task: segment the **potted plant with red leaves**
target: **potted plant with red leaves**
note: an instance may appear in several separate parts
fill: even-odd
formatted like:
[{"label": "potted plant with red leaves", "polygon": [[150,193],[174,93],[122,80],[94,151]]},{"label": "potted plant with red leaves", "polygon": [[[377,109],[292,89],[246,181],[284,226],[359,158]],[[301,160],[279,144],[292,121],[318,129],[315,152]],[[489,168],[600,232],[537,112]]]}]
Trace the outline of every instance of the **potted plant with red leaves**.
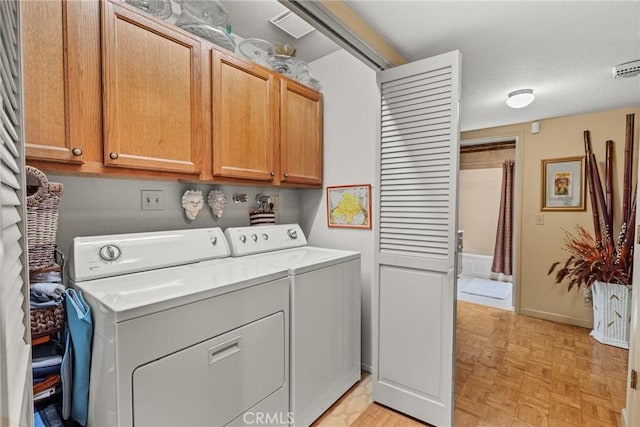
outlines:
[{"label": "potted plant with red leaves", "polygon": [[613,141],[606,141],[605,184],[603,188],[595,156],[592,151],[589,131],[584,131],[585,150],[586,178],[593,217],[594,235],[578,224],[575,234],[565,231],[565,250],[570,254],[566,260],[552,263],[548,275],[555,273],[555,283],[568,282],[568,289],[584,287],[586,299],[593,298],[594,328],[591,334],[595,339],[603,343],[628,349],[633,260],[633,244],[636,214],[636,184],[632,186],[633,176],[633,144],[634,114],[627,114],[626,119],[624,174],[620,230],[614,238],[613,173],[612,161],[613,153]]}]

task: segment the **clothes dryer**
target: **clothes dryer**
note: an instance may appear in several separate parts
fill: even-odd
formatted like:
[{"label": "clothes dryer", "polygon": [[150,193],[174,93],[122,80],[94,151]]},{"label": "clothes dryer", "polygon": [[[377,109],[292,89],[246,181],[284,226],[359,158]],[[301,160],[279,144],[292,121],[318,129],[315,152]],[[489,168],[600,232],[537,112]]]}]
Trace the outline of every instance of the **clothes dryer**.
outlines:
[{"label": "clothes dryer", "polygon": [[275,424],[288,421],[289,349],[289,287],[286,268],[230,258],[227,243],[220,228],[210,228],[76,238],[70,271],[73,287],[82,291],[93,312],[94,328],[89,400],[89,425],[104,426],[201,426],[252,425],[258,416]]}]

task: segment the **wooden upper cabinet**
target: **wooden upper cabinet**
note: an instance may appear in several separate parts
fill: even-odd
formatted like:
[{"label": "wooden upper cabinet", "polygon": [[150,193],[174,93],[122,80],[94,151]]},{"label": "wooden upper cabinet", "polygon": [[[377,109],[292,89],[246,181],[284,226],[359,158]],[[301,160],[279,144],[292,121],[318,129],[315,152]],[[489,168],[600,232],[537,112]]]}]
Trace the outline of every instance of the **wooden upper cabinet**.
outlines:
[{"label": "wooden upper cabinet", "polygon": [[203,142],[202,121],[202,79],[201,44],[199,40],[146,17],[124,5],[119,5],[107,0],[103,2],[103,66],[104,106],[104,160],[106,165],[189,173],[197,173],[200,169],[200,154]]},{"label": "wooden upper cabinet", "polygon": [[100,151],[101,111],[99,36],[99,2],[93,1],[50,0],[46,1],[26,1],[21,3],[22,13],[22,35],[24,90],[24,111],[26,150],[27,159],[39,159],[58,162],[81,163],[93,157]]},{"label": "wooden upper cabinet", "polygon": [[281,86],[280,126],[281,130],[280,143],[280,181],[284,183],[309,184],[321,184],[323,171],[322,102],[321,94],[305,86],[282,78]]},{"label": "wooden upper cabinet", "polygon": [[277,146],[278,102],[277,82],[273,73],[249,61],[238,58],[228,53],[212,49],[212,114],[213,150],[213,175],[218,176],[268,181],[273,181],[275,177],[275,158]]},{"label": "wooden upper cabinet", "polygon": [[121,0],[31,0],[21,2],[24,87],[24,113],[27,160],[48,170],[85,174],[144,176],[247,182],[317,188],[322,183],[322,97],[319,93],[224,49],[220,49],[190,33],[150,16]]}]

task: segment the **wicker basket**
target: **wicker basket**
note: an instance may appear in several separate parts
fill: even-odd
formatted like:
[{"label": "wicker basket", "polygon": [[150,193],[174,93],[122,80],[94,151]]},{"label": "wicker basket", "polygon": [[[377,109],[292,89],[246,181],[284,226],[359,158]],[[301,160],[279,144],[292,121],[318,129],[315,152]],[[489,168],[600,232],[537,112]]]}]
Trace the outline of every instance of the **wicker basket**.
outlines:
[{"label": "wicker basket", "polygon": [[28,248],[28,262],[30,271],[51,267],[55,264],[55,247],[58,219],[58,209],[63,188],[63,184],[49,182],[45,174],[37,168],[26,166],[26,176],[33,176],[38,180],[39,184],[36,192],[27,197],[27,226]]},{"label": "wicker basket", "polygon": [[40,336],[47,335],[62,329],[65,323],[65,313],[64,304],[57,305],[59,306],[34,309],[30,309],[31,327],[31,332],[32,338],[36,338]]}]

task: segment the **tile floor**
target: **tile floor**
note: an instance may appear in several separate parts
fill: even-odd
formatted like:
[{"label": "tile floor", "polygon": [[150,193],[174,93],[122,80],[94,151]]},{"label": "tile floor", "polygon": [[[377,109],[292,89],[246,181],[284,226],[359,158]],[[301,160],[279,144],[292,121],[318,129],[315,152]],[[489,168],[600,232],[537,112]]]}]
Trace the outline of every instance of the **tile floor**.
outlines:
[{"label": "tile floor", "polygon": [[[505,426],[569,426],[621,426],[620,412],[625,402],[628,351],[599,343],[590,337],[588,329],[518,315],[510,311],[459,301],[457,313],[455,415],[455,425],[463,427],[480,426],[500,427]],[[371,376],[365,372],[361,381],[313,425],[322,427],[409,426],[420,425],[415,420],[371,402]]]}]

